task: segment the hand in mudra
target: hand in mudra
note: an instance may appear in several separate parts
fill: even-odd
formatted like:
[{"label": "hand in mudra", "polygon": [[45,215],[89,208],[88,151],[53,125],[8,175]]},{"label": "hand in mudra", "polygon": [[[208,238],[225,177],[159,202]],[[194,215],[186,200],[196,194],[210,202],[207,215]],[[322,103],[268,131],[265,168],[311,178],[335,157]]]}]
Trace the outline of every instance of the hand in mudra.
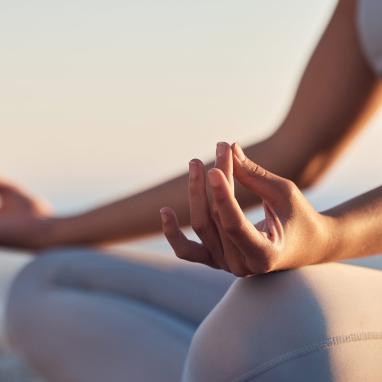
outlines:
[{"label": "hand in mudra", "polygon": [[[277,270],[294,268],[323,261],[331,249],[331,233],[333,229],[331,218],[317,212],[311,205],[293,182],[265,170],[246,157],[240,147],[236,143],[232,148],[226,143],[218,144],[215,167],[208,172],[208,182],[206,181],[205,170],[201,161],[195,160],[190,161],[189,192],[190,213],[192,226],[202,243],[188,240],[179,228],[175,212],[167,206],[161,210],[163,232],[178,257],[194,262],[198,262],[228,271],[238,276],[245,276],[266,273]],[[254,225],[246,218],[234,195],[233,177],[262,200],[265,212],[265,219]]]},{"label": "hand in mudra", "polygon": [[35,249],[42,248],[46,238],[43,236],[46,235],[44,228],[51,216],[51,209],[45,201],[33,196],[19,186],[7,180],[0,179],[0,246],[27,249]]}]

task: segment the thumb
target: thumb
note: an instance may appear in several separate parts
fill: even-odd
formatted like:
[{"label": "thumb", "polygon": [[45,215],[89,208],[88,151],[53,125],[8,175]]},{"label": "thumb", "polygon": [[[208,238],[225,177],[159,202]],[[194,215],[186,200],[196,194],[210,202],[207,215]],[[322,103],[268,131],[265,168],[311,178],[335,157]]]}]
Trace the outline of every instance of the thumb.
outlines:
[{"label": "thumb", "polygon": [[10,179],[0,175],[0,193],[3,192],[10,192],[21,191],[21,187],[18,185],[13,181]]},{"label": "thumb", "polygon": [[232,146],[234,167],[234,174],[236,179],[244,186],[258,195],[262,199],[275,206],[275,207],[285,205],[285,202],[289,201],[297,188],[293,182],[287,179],[281,177],[266,170],[257,164],[251,161],[244,153],[240,146],[236,143]]}]

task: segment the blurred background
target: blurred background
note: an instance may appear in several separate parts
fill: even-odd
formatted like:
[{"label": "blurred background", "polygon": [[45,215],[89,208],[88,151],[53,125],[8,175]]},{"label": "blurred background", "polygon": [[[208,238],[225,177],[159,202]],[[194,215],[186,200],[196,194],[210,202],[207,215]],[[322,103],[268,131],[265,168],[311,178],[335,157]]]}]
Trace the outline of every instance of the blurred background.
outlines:
[{"label": "blurred background", "polygon": [[[336,4],[336,0],[291,0],[287,1],[241,0],[159,0],[67,0],[63,2],[49,0],[1,0],[0,5],[0,42],[2,49],[0,67],[0,174],[10,177],[51,201],[58,213],[64,214],[86,209],[146,187],[186,170],[188,160],[194,157],[212,159],[217,141],[239,142],[245,145],[269,135],[279,124],[287,111],[302,71]],[[319,208],[324,208],[378,185],[382,160],[380,152],[382,113],[378,113],[356,144],[336,165],[331,172],[307,197]],[[0,277],[3,293],[12,276],[26,259],[22,254],[4,253],[0,260]],[[134,249],[168,252],[169,248],[160,237],[128,245]]]},{"label": "blurred background", "polygon": [[[44,195],[54,206],[57,212],[64,214],[86,209],[149,186],[186,170],[188,160],[194,157],[212,159],[216,142],[222,140],[247,144],[268,136],[282,120],[289,106],[302,71],[336,4],[334,0],[261,1],[204,0],[188,1],[163,0],[119,1],[80,0],[64,2],[41,0],[31,2],[16,0],[0,2],[0,43],[2,47],[2,58],[0,62],[0,173],[28,186],[33,192]],[[382,113],[378,114],[357,142],[338,163],[320,185],[308,195],[317,208],[327,207],[379,184],[378,173],[382,163],[379,153],[382,132],[378,127],[382,122]],[[144,249],[169,251],[167,245],[160,238],[130,245]],[[0,257],[1,271],[5,276],[11,272],[8,268],[25,260],[20,255]]]}]

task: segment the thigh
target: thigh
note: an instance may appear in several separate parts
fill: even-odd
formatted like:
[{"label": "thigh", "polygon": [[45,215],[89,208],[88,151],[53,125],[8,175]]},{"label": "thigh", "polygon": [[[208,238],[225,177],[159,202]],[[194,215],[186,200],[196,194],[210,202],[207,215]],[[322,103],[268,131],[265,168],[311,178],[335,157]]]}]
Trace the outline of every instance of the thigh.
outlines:
[{"label": "thigh", "polygon": [[194,328],[177,319],[136,301],[105,294],[100,294],[67,288],[58,289],[54,291],[40,290],[36,296],[34,289],[29,291],[13,288],[7,312],[7,326],[9,338],[14,349],[39,375],[52,382],[102,382],[106,381],[121,382],[128,380],[139,382],[153,381],[166,382],[177,382],[180,378],[184,362],[194,330]]},{"label": "thigh", "polygon": [[382,381],[382,273],[375,270],[342,264],[325,264],[236,281],[224,297],[198,329],[193,339],[184,372],[184,381],[190,382],[264,381],[312,381],[356,382],[362,380],[373,382]]},{"label": "thigh", "polygon": [[46,253],[25,267],[15,280],[10,291],[6,315],[7,335],[12,346],[38,371],[51,382],[98,382],[110,380],[117,382],[129,380],[136,381],[179,381],[184,361],[191,339],[196,327],[220,299],[232,281],[232,277],[211,269],[178,261],[162,261],[145,256],[117,257],[84,249],[74,249]]},{"label": "thigh", "polygon": [[109,294],[121,298],[128,298],[153,307],[195,326],[200,323],[223,296],[235,278],[226,272],[183,261],[174,256],[170,256],[166,258],[148,254],[125,254],[116,256],[114,253],[100,252],[90,249],[80,248],[76,249],[48,251],[39,259],[29,266],[30,271],[24,272],[23,280],[28,277],[28,284],[33,284],[37,288],[44,288],[48,285],[52,288],[68,288],[97,293]]}]

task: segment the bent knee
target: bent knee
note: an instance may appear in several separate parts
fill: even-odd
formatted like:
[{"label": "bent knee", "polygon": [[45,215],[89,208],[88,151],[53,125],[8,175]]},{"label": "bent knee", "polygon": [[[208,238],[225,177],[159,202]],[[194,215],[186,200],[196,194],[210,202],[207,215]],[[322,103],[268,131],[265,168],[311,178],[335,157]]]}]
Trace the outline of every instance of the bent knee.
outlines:
[{"label": "bent knee", "polygon": [[[371,270],[336,264],[327,264],[251,278],[236,281],[222,300],[202,324],[194,336],[186,364],[184,378],[186,382],[203,381],[226,381],[257,380],[252,373],[282,362],[284,364],[283,378],[273,379],[282,381],[297,380],[296,376],[288,375],[298,368],[306,370],[302,364],[294,360],[294,356],[306,355],[305,362],[317,360],[315,364],[319,366],[315,374],[318,379],[308,379],[314,381],[329,380],[321,377],[325,375],[330,375],[333,364],[333,349],[346,344],[364,342],[371,343],[376,339],[375,345],[382,350],[382,326],[379,318],[382,313],[382,304],[375,294],[370,296],[368,283],[372,283],[379,295],[382,291],[382,282],[379,274],[370,274]],[[355,276],[366,283],[365,289],[360,289],[354,282]],[[353,355],[356,360],[359,354],[354,351]],[[252,375],[251,379],[245,379],[245,375]],[[301,373],[307,378],[312,376]],[[354,298],[360,303],[354,304]]]},{"label": "bent knee", "polygon": [[38,333],[43,329],[44,316],[47,316],[50,309],[50,301],[49,297],[58,289],[65,279],[70,281],[70,269],[74,267],[78,258],[79,250],[56,250],[47,252],[41,255],[24,267],[14,279],[10,288],[8,295],[5,313],[5,328],[7,340],[11,346],[17,349],[28,347],[28,343],[35,340]]}]

